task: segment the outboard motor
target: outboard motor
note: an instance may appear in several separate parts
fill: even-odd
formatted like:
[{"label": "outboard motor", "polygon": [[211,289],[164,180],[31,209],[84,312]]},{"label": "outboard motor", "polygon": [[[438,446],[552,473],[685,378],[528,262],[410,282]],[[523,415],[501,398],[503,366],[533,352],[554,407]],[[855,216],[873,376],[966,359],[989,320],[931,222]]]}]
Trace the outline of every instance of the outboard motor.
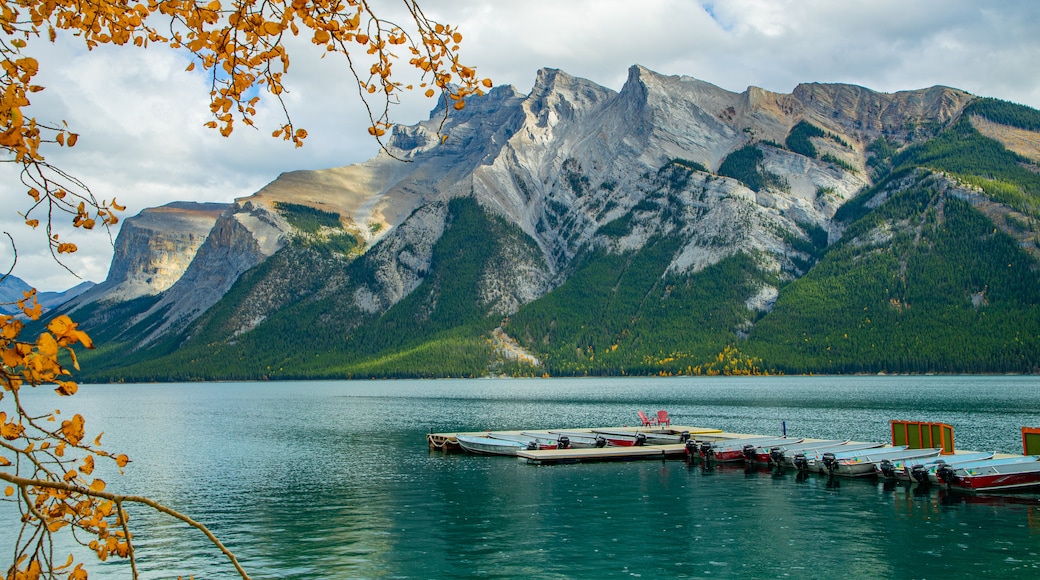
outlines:
[{"label": "outboard motor", "polygon": [[706,441],[701,444],[700,449],[700,453],[704,459],[714,459],[714,450],[711,442]]},{"label": "outboard motor", "polygon": [[635,437],[635,446],[644,446],[646,443],[646,435],[642,433],[637,433]]},{"label": "outboard motor", "polygon": [[527,450],[537,450],[540,448],[539,443],[535,440],[531,440],[527,445]]},{"label": "outboard motor", "polygon": [[920,483],[929,483],[927,468],[922,464],[916,464],[911,467],[911,477],[915,480]]},{"label": "outboard motor", "polygon": [[823,454],[822,462],[828,473],[833,474],[837,468],[838,464],[836,457],[834,453],[828,452]]},{"label": "outboard motor", "polygon": [[687,442],[691,440],[691,436],[689,432],[690,431],[683,431],[680,435],[680,442],[684,442],[683,443]]},{"label": "outboard motor", "polygon": [[887,478],[895,478],[895,467],[893,463],[887,459],[883,459],[880,463],[879,467],[883,475]]},{"label": "outboard motor", "polygon": [[695,457],[698,453],[698,445],[696,441],[690,439],[685,442],[685,449],[686,453],[691,459]]},{"label": "outboard motor", "polygon": [[937,476],[940,481],[948,485],[952,484],[956,479],[953,467],[944,463],[937,468]]},{"label": "outboard motor", "polygon": [[607,442],[606,438],[603,437],[599,435],[598,434],[595,438],[595,445],[597,448],[601,448],[606,447],[608,442]]},{"label": "outboard motor", "polygon": [[565,436],[560,436],[557,441],[557,449],[570,449],[570,441],[569,437]]},{"label": "outboard motor", "polygon": [[809,465],[807,457],[804,453],[797,453],[793,458],[793,466],[797,469],[799,473],[804,473],[808,471]]},{"label": "outboard motor", "polygon": [[743,446],[742,451],[744,457],[749,464],[754,461],[755,455],[756,446],[748,444]]},{"label": "outboard motor", "polygon": [[769,456],[770,460],[773,465],[782,465],[785,455],[783,450],[779,447],[773,447],[770,451]]}]

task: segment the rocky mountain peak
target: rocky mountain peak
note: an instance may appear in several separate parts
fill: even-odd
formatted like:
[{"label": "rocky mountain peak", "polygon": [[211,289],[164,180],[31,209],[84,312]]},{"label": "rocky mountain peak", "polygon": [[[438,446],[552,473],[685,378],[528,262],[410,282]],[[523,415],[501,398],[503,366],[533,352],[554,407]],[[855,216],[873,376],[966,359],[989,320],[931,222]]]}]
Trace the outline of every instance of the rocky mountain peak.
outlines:
[{"label": "rocky mountain peak", "polygon": [[230,208],[230,204],[214,203],[174,202],[163,206],[142,210],[138,215],[125,219],[115,242],[115,250],[107,279],[79,298],[78,302],[87,302],[102,296],[107,300],[128,301],[143,296],[154,296],[172,287],[185,272],[219,217]]}]

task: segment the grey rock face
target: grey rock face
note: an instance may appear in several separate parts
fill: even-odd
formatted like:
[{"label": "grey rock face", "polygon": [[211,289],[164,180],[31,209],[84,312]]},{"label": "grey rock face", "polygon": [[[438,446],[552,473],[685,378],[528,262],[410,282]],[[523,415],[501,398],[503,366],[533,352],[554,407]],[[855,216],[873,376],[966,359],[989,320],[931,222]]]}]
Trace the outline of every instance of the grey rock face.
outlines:
[{"label": "grey rock face", "polygon": [[[741,251],[757,256],[763,267],[788,277],[801,275],[805,256],[790,245],[790,236],[807,239],[809,228],[823,228],[833,241],[841,234],[832,217],[841,204],[870,183],[866,147],[881,135],[904,141],[914,139],[917,128],[945,124],[972,98],[967,93],[943,87],[886,94],[850,85],[802,84],[790,94],[778,94],[753,87],[736,94],[691,77],[664,76],[634,65],[620,93],[551,69],[541,70],[529,95],[499,86],[447,119],[443,143],[437,132],[443,109],[435,109],[428,121],[396,129],[385,152],[362,164],[342,168],[287,173],[216,218],[217,207],[203,219],[180,210],[178,226],[170,219],[150,228],[151,217],[173,213],[157,208],[127,222],[110,278],[92,297],[120,300],[163,291],[160,301],[139,318],[161,316],[149,339],[183,327],[222,297],[241,274],[279,251],[293,228],[273,209],[277,202],[298,204],[340,214],[344,226],[360,233],[376,266],[374,280],[353,293],[353,304],[368,314],[384,312],[420,285],[430,268],[433,246],[444,232],[448,200],[472,195],[484,209],[519,227],[536,244],[542,256],[516,255],[484,274],[481,301],[492,313],[507,314],[561,284],[572,259],[591,243],[615,252],[637,250],[655,235],[680,236],[682,243],[669,268],[675,272],[695,272]],[[756,191],[735,179],[714,174],[732,152],[751,144],[762,152],[761,170],[775,178]],[[803,119],[820,127],[834,138],[812,137],[820,158],[807,158],[782,146],[791,129]],[[621,238],[600,235],[600,228],[632,212],[629,229]],[[768,309],[776,297],[776,288],[765,288],[749,302],[750,309]],[[663,173],[673,159],[702,166],[708,171],[687,171],[688,176]]]}]

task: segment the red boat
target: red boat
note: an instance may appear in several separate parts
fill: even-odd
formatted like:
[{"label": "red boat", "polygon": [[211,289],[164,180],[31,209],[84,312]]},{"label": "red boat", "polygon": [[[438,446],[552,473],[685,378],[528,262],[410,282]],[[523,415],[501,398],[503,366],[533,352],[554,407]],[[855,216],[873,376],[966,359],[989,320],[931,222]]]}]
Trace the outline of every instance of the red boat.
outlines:
[{"label": "red boat", "polygon": [[1040,461],[1027,461],[1029,462],[1002,464],[988,464],[981,463],[966,467],[949,466],[945,468],[939,468],[943,472],[941,478],[945,482],[952,491],[974,492],[1013,492],[1034,490],[1040,488]]},{"label": "red boat", "polygon": [[804,439],[789,439],[785,437],[755,437],[753,438],[738,438],[715,441],[701,441],[698,452],[702,458],[719,462],[732,462],[748,460],[754,457],[756,447],[800,443]]}]

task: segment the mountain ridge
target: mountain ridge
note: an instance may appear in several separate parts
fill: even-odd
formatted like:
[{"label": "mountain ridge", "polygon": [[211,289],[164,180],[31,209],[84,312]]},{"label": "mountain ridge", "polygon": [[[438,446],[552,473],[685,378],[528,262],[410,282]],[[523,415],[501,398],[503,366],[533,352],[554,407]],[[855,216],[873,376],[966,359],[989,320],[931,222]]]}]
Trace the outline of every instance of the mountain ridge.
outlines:
[{"label": "mountain ridge", "polygon": [[[237,377],[320,376],[390,375],[373,361],[413,342],[434,349],[463,344],[493,360],[492,335],[516,340],[541,367],[567,373],[653,371],[647,360],[679,360],[666,352],[668,340],[650,325],[669,328],[691,348],[678,359],[707,358],[735,344],[753,347],[757,324],[839,242],[860,216],[883,206],[917,181],[893,182],[898,164],[913,163],[938,179],[929,185],[946,197],[971,198],[1018,240],[1035,239],[1035,212],[1030,190],[1015,207],[1007,204],[1019,184],[927,166],[912,152],[938,142],[986,138],[958,121],[975,96],[942,86],[885,94],[852,85],[803,83],[786,95],[751,87],[738,94],[690,77],[660,75],[636,64],[619,92],[553,69],[541,70],[529,94],[499,86],[447,119],[445,142],[436,137],[437,109],[428,121],[394,129],[387,151],[364,163],[344,168],[288,173],[222,212],[180,280],[148,303],[138,303],[113,338],[129,355],[119,362],[101,354],[99,377],[161,379],[182,376],[164,369],[197,362],[207,350],[241,358]],[[553,301],[582,270],[590,280],[605,280],[605,263],[628,273],[612,282],[613,294],[596,294],[573,323],[588,328],[610,325],[583,337],[563,328],[548,333],[547,303],[581,304],[581,296]],[[298,337],[305,332],[315,335],[297,344],[337,363],[320,369],[274,347],[276,332]],[[672,304],[701,321],[703,331],[682,327],[647,301]],[[407,376],[442,376],[453,371],[417,352],[396,358],[425,361]],[[703,293],[714,284],[704,272],[723,277],[737,290],[713,291],[727,297],[723,303]],[[539,373],[535,367],[493,361],[483,372]],[[404,342],[378,335],[377,327],[405,331],[409,319],[416,328]],[[457,234],[459,222],[496,238],[483,240]],[[574,356],[595,342],[591,360],[616,359],[611,368]],[[473,295],[461,303],[444,289],[464,287]],[[447,325],[443,308],[451,308],[459,322]],[[515,336],[512,328],[522,318],[529,329]],[[445,245],[469,244],[472,256]],[[709,303],[720,309],[717,318],[704,310]],[[634,348],[623,361],[618,347]]]}]

